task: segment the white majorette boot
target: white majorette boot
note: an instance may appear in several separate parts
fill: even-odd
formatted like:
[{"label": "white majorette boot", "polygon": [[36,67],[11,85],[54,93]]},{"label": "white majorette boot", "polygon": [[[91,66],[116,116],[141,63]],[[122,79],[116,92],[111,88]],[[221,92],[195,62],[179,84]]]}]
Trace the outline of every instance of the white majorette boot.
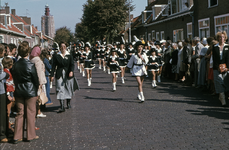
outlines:
[{"label": "white majorette boot", "polygon": [[140,91],[137,96],[138,100],[142,100],[141,99]]},{"label": "white majorette boot", "polygon": [[85,77],[85,71],[83,71],[82,74],[83,77]]},{"label": "white majorette boot", "polygon": [[110,74],[110,69],[106,69],[108,70],[108,74]]},{"label": "white majorette boot", "polygon": [[91,82],[90,79],[86,79],[88,80],[88,86],[91,86]]},{"label": "white majorette boot", "polygon": [[122,81],[122,85],[123,84],[125,83],[124,78],[125,77],[121,77]]},{"label": "white majorette boot", "polygon": [[80,73],[82,73],[82,70],[80,66]]},{"label": "white majorette boot", "polygon": [[154,80],[152,82],[152,87],[154,88],[155,87]]},{"label": "white majorette boot", "polygon": [[116,91],[116,83],[117,82],[113,83],[113,91]]},{"label": "white majorette boot", "polygon": [[223,92],[219,94],[219,99],[221,102],[222,106],[225,106],[226,105],[225,96],[224,92]]},{"label": "white majorette boot", "polygon": [[141,102],[144,102],[145,100],[143,93],[144,92],[140,92]]},{"label": "white majorette boot", "polygon": [[99,69],[101,69],[101,65],[99,65]]},{"label": "white majorette boot", "polygon": [[103,66],[103,71],[106,72],[106,68],[104,67]]},{"label": "white majorette boot", "polygon": [[156,80],[153,80],[154,84],[154,88],[156,88],[157,87],[156,82]]},{"label": "white majorette boot", "polygon": [[79,71],[80,68],[79,65],[78,67],[77,65]]},{"label": "white majorette boot", "polygon": [[157,81],[160,82],[161,82],[161,78],[160,80],[161,75],[158,75],[157,77]]}]

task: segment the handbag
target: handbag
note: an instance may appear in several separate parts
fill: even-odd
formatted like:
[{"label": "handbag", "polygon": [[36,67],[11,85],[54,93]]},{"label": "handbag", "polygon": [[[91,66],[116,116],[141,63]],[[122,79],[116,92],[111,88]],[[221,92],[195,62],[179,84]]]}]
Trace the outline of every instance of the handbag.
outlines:
[{"label": "handbag", "polygon": [[38,99],[39,105],[41,104],[44,105],[47,101],[48,103],[48,99],[45,92],[44,92],[43,88],[39,87],[38,92]]},{"label": "handbag", "polygon": [[220,64],[219,66],[219,70],[221,74],[222,73],[226,71],[225,70],[227,67],[225,63],[224,64]]}]

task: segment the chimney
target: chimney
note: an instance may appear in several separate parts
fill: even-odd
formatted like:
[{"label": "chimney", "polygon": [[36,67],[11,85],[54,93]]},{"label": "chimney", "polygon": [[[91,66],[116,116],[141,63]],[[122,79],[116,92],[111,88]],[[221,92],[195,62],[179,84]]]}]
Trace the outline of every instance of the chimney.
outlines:
[{"label": "chimney", "polygon": [[16,14],[16,10],[15,9],[11,9],[11,14],[15,16]]},{"label": "chimney", "polygon": [[9,6],[5,6],[6,14],[10,14],[10,7]]}]

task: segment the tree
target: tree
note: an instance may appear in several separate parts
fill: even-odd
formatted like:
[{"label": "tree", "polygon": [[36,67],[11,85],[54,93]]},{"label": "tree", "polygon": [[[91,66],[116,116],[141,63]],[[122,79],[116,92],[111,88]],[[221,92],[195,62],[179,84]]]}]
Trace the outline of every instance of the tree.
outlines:
[{"label": "tree", "polygon": [[88,27],[84,25],[81,24],[83,23],[77,23],[75,29],[75,37],[80,41],[89,41],[92,39],[89,38]]},{"label": "tree", "polygon": [[69,28],[65,27],[62,27],[58,29],[57,28],[56,33],[54,39],[55,42],[60,43],[62,41],[67,42],[69,45],[70,43],[71,42],[73,38],[73,34],[71,32]]},{"label": "tree", "polygon": [[[84,12],[82,17],[82,21],[81,25],[85,28],[87,29],[86,32],[82,31],[82,33],[88,33],[86,34],[82,34],[83,37],[88,36],[89,38],[102,39],[105,37],[111,40],[111,41],[118,35],[125,25],[125,23],[127,19],[129,7],[130,6],[131,6],[132,10],[134,6],[129,5],[126,0],[97,0],[91,1],[93,0],[88,0],[86,4],[83,7]],[[78,35],[79,31],[75,33]]]}]

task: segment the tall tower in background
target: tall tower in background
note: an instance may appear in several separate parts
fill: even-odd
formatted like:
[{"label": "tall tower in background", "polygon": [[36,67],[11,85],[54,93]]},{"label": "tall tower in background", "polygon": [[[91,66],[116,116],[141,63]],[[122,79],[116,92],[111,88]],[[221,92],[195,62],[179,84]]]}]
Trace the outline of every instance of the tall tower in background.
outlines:
[{"label": "tall tower in background", "polygon": [[46,4],[45,9],[45,15],[41,17],[41,27],[42,33],[52,38],[54,38],[55,34],[55,29],[54,18],[51,14],[50,16],[50,10],[48,4]]}]

